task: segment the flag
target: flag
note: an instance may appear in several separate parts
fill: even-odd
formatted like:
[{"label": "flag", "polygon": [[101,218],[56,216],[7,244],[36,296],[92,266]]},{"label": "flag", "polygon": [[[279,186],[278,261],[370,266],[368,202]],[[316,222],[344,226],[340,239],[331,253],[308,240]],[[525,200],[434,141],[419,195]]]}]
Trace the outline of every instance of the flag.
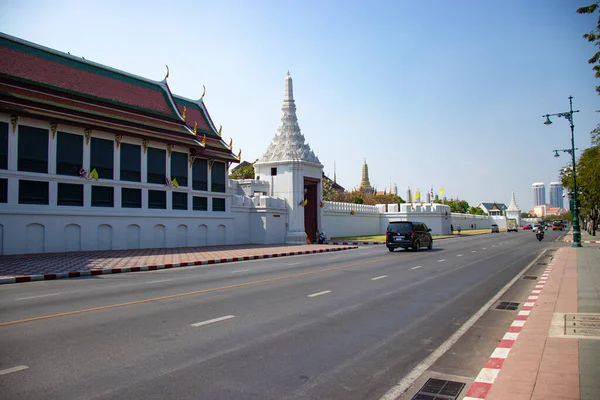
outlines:
[{"label": "flag", "polygon": [[91,171],[90,176],[96,180],[98,180],[99,176],[97,171],[95,168]]},{"label": "flag", "polygon": [[440,196],[443,196],[444,194],[444,188],[440,188]]},{"label": "flag", "polygon": [[420,199],[420,190],[417,190],[415,194],[414,199],[415,201],[419,201]]},{"label": "flag", "polygon": [[179,186],[179,185],[176,178],[173,178],[171,181],[172,186],[174,186],[176,188],[180,187]]}]

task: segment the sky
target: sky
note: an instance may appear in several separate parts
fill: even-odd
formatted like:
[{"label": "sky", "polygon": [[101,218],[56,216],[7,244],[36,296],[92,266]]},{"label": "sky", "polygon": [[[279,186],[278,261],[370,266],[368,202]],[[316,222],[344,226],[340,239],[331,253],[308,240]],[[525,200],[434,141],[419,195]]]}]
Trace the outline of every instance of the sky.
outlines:
[{"label": "sky", "polygon": [[205,103],[216,125],[222,125],[225,142],[232,138],[235,155],[242,148],[242,160],[253,162],[265,152],[279,127],[286,72],[292,74],[299,125],[306,140],[323,165],[325,173],[332,179],[335,165],[337,182],[348,190],[360,186],[362,163],[368,161],[370,183],[382,192],[395,183],[404,199],[408,187],[423,192],[444,188],[445,196],[467,200],[471,206],[483,202],[510,202],[514,190],[518,206],[525,212],[533,207],[532,183],[557,181],[559,170],[571,162],[568,153],[553,158],[553,150],[571,148],[569,121],[555,117],[551,126],[544,126],[543,114],[569,111],[569,96],[573,96],[576,147],[579,153],[590,145],[590,132],[600,121],[600,98],[594,89],[599,83],[587,61],[597,49],[581,37],[595,27],[597,16],[579,15],[574,11],[593,0],[517,0],[495,1],[435,0],[426,2],[398,0],[346,1],[320,0],[173,1],[5,0],[0,5],[0,30],[4,33],[153,80],[162,81],[169,66],[168,85],[174,94],[198,100],[206,86]]}]

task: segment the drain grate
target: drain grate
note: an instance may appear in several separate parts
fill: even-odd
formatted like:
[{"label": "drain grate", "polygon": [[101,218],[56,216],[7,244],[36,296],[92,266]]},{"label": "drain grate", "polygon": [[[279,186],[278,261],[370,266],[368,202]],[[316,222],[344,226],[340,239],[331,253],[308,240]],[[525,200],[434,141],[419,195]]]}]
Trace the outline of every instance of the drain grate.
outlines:
[{"label": "drain grate", "polygon": [[525,275],[527,276],[523,276],[522,279],[529,280],[537,280],[538,278],[537,276],[533,276]]},{"label": "drain grate", "polygon": [[415,396],[413,396],[412,400],[456,400],[466,383],[430,378],[428,380]]},{"label": "drain grate", "polygon": [[496,307],[496,309],[501,310],[517,310],[519,306],[520,303],[515,302],[501,301]]}]

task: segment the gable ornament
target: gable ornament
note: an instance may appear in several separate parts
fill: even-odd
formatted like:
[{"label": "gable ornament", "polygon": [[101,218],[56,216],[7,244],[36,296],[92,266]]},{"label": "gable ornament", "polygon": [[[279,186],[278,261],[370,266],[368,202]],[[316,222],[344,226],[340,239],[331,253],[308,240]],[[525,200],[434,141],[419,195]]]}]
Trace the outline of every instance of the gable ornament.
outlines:
[{"label": "gable ornament", "polygon": [[54,122],[53,121],[50,125],[50,127],[52,135],[52,139],[54,139],[56,135],[58,124]]},{"label": "gable ornament", "polygon": [[13,134],[16,132],[17,123],[18,123],[19,116],[15,115],[11,115],[10,119],[11,119],[12,130]]},{"label": "gable ornament", "polygon": [[93,129],[87,128],[84,129],[84,134],[86,141],[86,145],[88,145],[90,141],[92,130]]}]

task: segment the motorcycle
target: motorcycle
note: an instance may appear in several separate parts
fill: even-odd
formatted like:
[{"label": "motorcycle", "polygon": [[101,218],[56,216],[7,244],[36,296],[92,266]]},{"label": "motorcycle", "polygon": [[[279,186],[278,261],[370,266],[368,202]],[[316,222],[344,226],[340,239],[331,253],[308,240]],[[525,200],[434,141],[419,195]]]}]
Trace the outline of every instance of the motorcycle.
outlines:
[{"label": "motorcycle", "polygon": [[317,230],[316,233],[316,238],[317,239],[313,240],[313,244],[328,244],[328,242],[325,235],[325,232],[321,232]]},{"label": "motorcycle", "polygon": [[541,241],[544,237],[544,231],[540,229],[536,234],[536,239],[537,237],[538,241]]}]

